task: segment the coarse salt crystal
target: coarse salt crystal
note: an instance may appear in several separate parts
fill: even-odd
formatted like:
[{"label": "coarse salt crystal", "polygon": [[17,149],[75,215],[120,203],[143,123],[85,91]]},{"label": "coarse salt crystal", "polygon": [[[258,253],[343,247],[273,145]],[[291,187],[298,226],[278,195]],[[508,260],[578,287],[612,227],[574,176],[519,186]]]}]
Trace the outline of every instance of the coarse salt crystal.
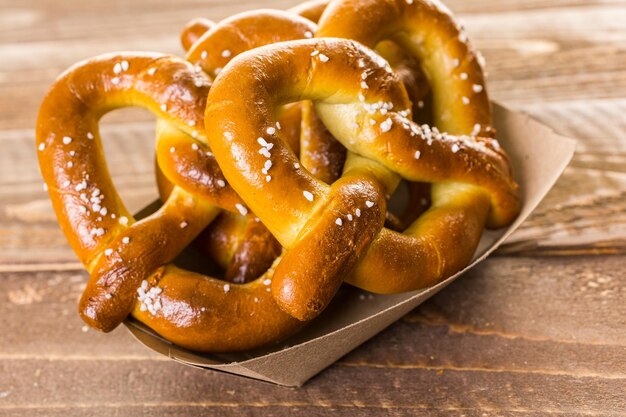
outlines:
[{"label": "coarse salt crystal", "polygon": [[248,209],[243,205],[239,203],[235,204],[235,206],[236,208],[242,216],[244,216],[248,214]]},{"label": "coarse salt crystal", "polygon": [[392,122],[391,118],[388,118],[380,124],[381,131],[384,133],[390,131],[392,127]]}]

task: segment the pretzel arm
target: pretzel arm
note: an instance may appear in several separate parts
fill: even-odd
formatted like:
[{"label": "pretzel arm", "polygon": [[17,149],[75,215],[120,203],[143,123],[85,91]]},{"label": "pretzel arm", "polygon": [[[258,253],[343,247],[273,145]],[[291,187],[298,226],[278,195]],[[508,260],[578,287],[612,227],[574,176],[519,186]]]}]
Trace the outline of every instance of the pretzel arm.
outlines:
[{"label": "pretzel arm", "polygon": [[[169,264],[218,213],[219,209],[175,186],[166,203],[154,214],[136,223],[122,204],[108,173],[98,132],[98,120],[103,114],[116,108],[131,105],[144,107],[200,140],[204,138],[203,119],[208,83],[185,61],[159,54],[126,54],[102,56],[73,66],[55,82],[42,103],[38,119],[37,135],[40,163],[57,216],[66,236],[91,275],[79,305],[80,316],[91,326],[106,331],[112,330],[131,313],[138,319],[179,345],[197,350],[210,351],[247,349],[276,341],[298,329],[298,322],[280,310],[269,294],[272,268],[255,281],[244,285],[228,284],[213,278],[178,270]],[[192,129],[189,119],[197,122]]]},{"label": "pretzel arm", "polygon": [[[187,59],[205,72],[217,74],[222,66],[240,52],[280,40],[299,39],[311,36],[316,27],[311,22],[288,13],[279,11],[260,10],[232,16],[216,25],[204,20],[194,20],[184,29],[181,37],[186,48],[190,50]],[[157,147],[157,153],[164,174],[169,180],[195,194],[234,213],[239,213],[242,201],[232,191],[222,175],[210,152],[195,145],[193,140],[181,132],[159,123]],[[261,224],[251,219],[238,219],[231,216],[223,216],[222,220],[201,236],[199,246],[226,269],[225,279],[234,282],[243,282],[257,276],[259,270],[265,270],[280,252],[280,246]],[[334,140],[322,131],[323,127],[315,126],[300,128],[301,118],[299,105],[291,105],[281,108],[278,126],[282,128],[289,146],[296,152],[300,149],[299,136],[303,132],[303,155],[315,154],[318,158],[303,161],[304,166],[318,167],[319,175],[325,175],[328,165],[332,167],[336,179],[339,175],[345,150],[340,145],[332,147],[333,154],[324,145]],[[169,154],[167,149],[178,149],[182,151]],[[229,246],[220,245],[219,242],[231,242]],[[217,239],[214,244],[209,241],[209,237]],[[193,38],[193,45],[188,41]],[[229,232],[237,235],[228,236]],[[195,146],[195,152],[190,149]]]}]

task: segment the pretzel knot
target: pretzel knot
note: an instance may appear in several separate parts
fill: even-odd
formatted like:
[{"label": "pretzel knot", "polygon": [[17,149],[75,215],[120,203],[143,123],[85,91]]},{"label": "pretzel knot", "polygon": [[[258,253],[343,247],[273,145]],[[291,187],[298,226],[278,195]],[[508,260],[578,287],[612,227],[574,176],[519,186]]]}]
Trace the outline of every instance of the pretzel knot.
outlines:
[{"label": "pretzel knot", "polygon": [[[209,142],[227,180],[287,250],[275,271],[271,290],[281,308],[301,320],[311,319],[327,305],[347,273],[354,269],[350,282],[365,289],[383,292],[417,288],[440,279],[470,260],[486,220],[490,227],[500,227],[514,220],[519,208],[519,195],[506,157],[495,140],[448,134],[412,122],[410,104],[404,87],[383,58],[358,43],[341,39],[325,38],[274,44],[240,55],[225,68],[210,91],[205,119]],[[303,170],[278,131],[267,131],[273,125],[276,106],[303,99],[312,99],[324,123],[350,152],[342,178],[329,187]],[[433,181],[433,207],[400,236],[382,227],[387,195],[392,194],[399,176],[412,181]],[[488,120],[489,105],[483,92],[485,106],[471,106],[463,118],[453,120],[462,132],[469,118],[472,130],[476,120]],[[459,106],[442,108],[438,102],[443,95],[436,81],[433,86],[436,115],[443,120],[447,112],[456,113]],[[438,81],[451,68],[449,63],[429,75]],[[442,81],[459,89],[448,92],[454,98],[465,91],[453,81]],[[266,182],[264,170],[269,169],[278,181]],[[472,77],[481,77],[480,67],[474,62]],[[389,267],[395,274],[372,275]],[[375,266],[359,269],[358,262]],[[438,51],[443,60],[454,60]],[[464,65],[473,65],[462,57]],[[271,155],[261,151],[271,148]]]},{"label": "pretzel knot", "polygon": [[[55,82],[42,103],[37,124],[37,143],[41,169],[63,231],[91,276],[78,307],[88,325],[108,332],[131,315],[172,342],[191,349],[205,351],[247,350],[284,339],[325,308],[343,281],[376,293],[393,293],[427,287],[468,265],[485,226],[495,228],[509,224],[519,212],[519,194],[506,155],[494,138],[490,108],[478,59],[448,11],[435,2],[388,0],[318,2],[300,12],[320,22],[319,26],[292,13],[263,11],[238,15],[216,25],[206,20],[193,21],[183,33],[183,44],[188,48],[187,61],[162,54],[130,53],[100,56],[73,66]],[[109,110],[130,105],[145,107],[158,117],[157,156],[160,190],[166,201],[158,212],[136,223],[123,204],[109,176],[98,130],[98,119]],[[227,219],[212,226],[227,234],[233,224],[255,224],[253,214],[261,221],[253,232],[269,238],[265,226],[283,248],[282,254],[264,271],[244,272],[243,284],[235,284],[175,267],[171,261],[218,216]],[[421,208],[410,206],[412,222],[400,232],[385,227],[386,205],[402,178],[419,193],[424,183],[430,183],[430,207],[418,217]],[[415,123],[410,99],[432,103],[432,125]],[[342,144],[327,152],[335,138]],[[379,53],[392,62],[397,74]]]},{"label": "pretzel knot", "polygon": [[[200,249],[226,270],[224,279],[231,282],[240,283],[255,279],[265,271],[280,253],[280,245],[260,222],[252,216],[247,216],[245,204],[231,192],[226,193],[230,200],[225,200],[219,195],[231,190],[221,173],[211,153],[191,152],[194,140],[185,133],[159,120],[157,132],[157,177],[162,200],[168,197],[174,184],[231,212],[222,214],[196,241]],[[315,25],[310,21],[290,13],[272,10],[260,10],[238,14],[215,24],[205,19],[196,19],[190,22],[181,34],[182,46],[189,51],[186,58],[198,70],[214,76],[235,56],[244,51],[280,40],[302,39],[315,32]],[[298,151],[301,116],[300,107],[292,106],[281,111],[280,123],[288,134],[286,137],[292,149]],[[322,175],[326,170],[324,166],[308,164],[307,168],[316,168]],[[337,158],[325,151],[325,161],[333,161]],[[181,152],[168,152],[169,149],[181,149]],[[308,149],[304,146],[303,153]]]}]

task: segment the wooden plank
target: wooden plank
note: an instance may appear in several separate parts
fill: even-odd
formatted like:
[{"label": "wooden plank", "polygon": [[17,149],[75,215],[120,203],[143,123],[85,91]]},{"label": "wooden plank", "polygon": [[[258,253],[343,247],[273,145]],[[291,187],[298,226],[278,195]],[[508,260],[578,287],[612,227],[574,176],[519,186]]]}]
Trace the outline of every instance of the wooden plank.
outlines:
[{"label": "wooden plank", "polygon": [[[223,374],[184,367],[143,348],[122,328],[106,335],[85,328],[76,313],[76,303],[87,277],[60,233],[37,171],[33,127],[38,105],[49,83],[69,65],[88,56],[115,50],[152,50],[181,54],[177,38],[182,25],[194,16],[218,18],[259,6],[285,8],[300,0],[165,1],[151,0],[98,2],[21,0],[0,3],[0,231],[0,416],[242,415],[459,416],[626,416],[626,312],[623,280],[626,249],[626,104],[625,45],[626,1],[615,0],[446,0],[447,4],[462,17],[473,40],[486,56],[491,96],[536,117],[559,132],[580,139],[574,160],[546,199],[499,253],[300,389],[286,389]],[[103,129],[106,151],[117,186],[131,210],[137,210],[156,196],[153,178],[153,119],[147,112],[125,110],[106,117]]]},{"label": "wooden plank", "polygon": [[445,371],[418,369],[385,369],[356,366],[335,366],[325,372],[323,378],[316,378],[301,389],[287,389],[227,375],[187,368],[172,362],[154,363],[104,363],[97,360],[89,363],[61,363],[41,361],[15,361],[2,365],[3,371],[28,376],[15,381],[11,392],[0,406],[1,411],[20,415],[21,410],[30,408],[51,409],[106,409],[110,407],[139,406],[147,407],[157,414],[161,408],[203,406],[212,411],[235,408],[241,413],[263,413],[263,407],[283,408],[278,415],[292,415],[293,407],[320,408],[327,412],[333,407],[338,415],[352,415],[354,408],[380,412],[398,410],[446,411],[451,412],[480,411],[490,416],[502,413],[521,414],[539,412],[590,415],[623,415],[622,401],[623,381],[609,381],[593,378],[576,378],[561,376],[505,373]]},{"label": "wooden plank", "polygon": [[[626,334],[623,330],[626,323],[626,307],[622,302],[626,290],[623,285],[624,259],[617,256],[553,258],[492,257],[466,274],[451,286],[405,318],[402,330],[382,338],[381,342],[407,332],[407,326],[415,329],[417,336],[433,332],[432,338],[448,338],[444,344],[457,345],[459,337],[484,338],[486,345],[501,339],[503,349],[510,343],[519,343],[519,352],[527,344],[548,342],[559,346],[557,350],[569,350],[576,344],[599,346],[598,350],[588,357],[600,356],[608,358],[626,346]],[[69,271],[51,272],[0,272],[0,322],[4,331],[0,344],[0,357],[32,358],[89,357],[98,358],[118,355],[136,357],[143,354],[125,331],[107,335],[92,331],[83,332],[83,325],[76,313],[76,305],[87,277],[84,271]],[[403,349],[423,349],[424,365],[443,365],[427,359],[433,353],[428,346],[403,347]],[[472,356],[458,356],[453,362],[462,367],[475,367]],[[626,374],[626,364],[614,364],[614,372]],[[546,359],[528,367],[558,366],[560,360],[551,366]],[[409,350],[397,355],[390,353],[389,357],[411,357]],[[598,373],[613,362],[608,362],[592,371]],[[29,328],[23,326],[23,317],[29,317]],[[569,366],[575,367],[581,362],[580,357]],[[451,334],[443,335],[442,325]],[[407,341],[411,338],[402,336],[400,340]],[[45,345],[39,344],[39,340],[46,340]],[[73,346],[72,352],[67,351],[68,346]],[[593,372],[584,367],[580,371]]]},{"label": "wooden plank", "polygon": [[[85,273],[0,273],[0,323],[4,336],[0,341],[0,391],[8,393],[0,402],[0,415],[33,413],[79,415],[94,406],[112,415],[140,408],[196,413],[208,412],[290,415],[319,415],[332,409],[339,415],[353,415],[355,405],[365,415],[387,412],[393,415],[463,414],[534,415],[543,412],[576,415],[619,415],[623,410],[626,364],[622,359],[626,353],[624,289],[621,284],[623,259],[613,256],[570,258],[491,258],[445,290],[300,389],[286,389],[212,372],[185,367],[145,350],[121,329],[109,335],[83,330],[74,308],[85,278]],[[23,325],[23,317],[29,317],[28,328]],[[368,387],[368,395],[363,397],[363,387]]]},{"label": "wooden plank", "polygon": [[[622,98],[620,91],[626,90],[626,78],[621,70],[624,59],[624,35],[619,30],[619,22],[626,20],[626,8],[620,1],[583,7],[579,2],[570,7],[550,8],[541,2],[537,6],[515,11],[509,6],[501,12],[480,13],[477,6],[465,14],[460,10],[471,36],[487,58],[490,90],[495,98],[512,103],[588,98]],[[118,50],[147,50],[179,54],[178,33],[186,21],[198,15],[222,17],[233,11],[245,10],[255,3],[248,2],[176,9],[147,7],[142,12],[132,13],[134,9],[119,8],[111,10],[111,19],[101,20],[97,14],[71,2],[72,12],[64,14],[59,9],[51,16],[42,13],[16,20],[23,28],[3,32],[6,41],[0,45],[0,51],[5,58],[0,65],[0,107],[7,113],[0,121],[0,129],[10,127],[27,128],[33,126],[37,107],[48,86],[57,75],[71,64],[93,55]],[[46,34],[55,30],[55,42],[50,42]],[[286,6],[295,2],[274,2],[275,7]],[[569,30],[574,23],[577,31]]]},{"label": "wooden plank", "polygon": [[[299,406],[289,403],[278,405],[270,405],[260,404],[252,406],[215,405],[203,403],[181,406],[170,404],[148,404],[136,405],[108,404],[98,407],[98,417],[149,416],[178,417],[182,415],[188,417],[213,415],[226,417],[255,416],[268,416],[272,417],[286,415],[291,416],[324,417],[331,415],[349,415],[353,417],[377,417],[381,416],[408,417],[430,417],[434,415],[442,417],[486,417],[492,410],[465,409],[456,407],[445,409],[434,407],[397,407],[386,404],[377,408],[360,408],[352,404],[345,404],[341,406],[328,406],[324,404],[317,406]],[[21,417],[41,416],[50,417],[70,417],[87,415],[93,411],[93,406],[88,404],[77,404],[53,409],[35,407],[27,409],[22,408],[16,409]],[[555,412],[504,411],[498,410],[496,414],[500,417],[517,417],[521,415],[529,417],[541,417],[554,416]],[[557,413],[562,417],[579,417],[592,414],[583,414],[577,413]],[[15,414],[5,414],[0,410],[0,416],[12,416]]]}]

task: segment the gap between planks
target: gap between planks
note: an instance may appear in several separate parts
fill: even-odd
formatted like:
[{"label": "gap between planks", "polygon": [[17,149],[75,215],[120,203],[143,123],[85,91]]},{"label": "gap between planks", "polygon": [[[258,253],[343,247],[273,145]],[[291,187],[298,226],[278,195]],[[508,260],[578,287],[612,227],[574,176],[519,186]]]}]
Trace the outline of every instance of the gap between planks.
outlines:
[{"label": "gap between planks", "polygon": [[[497,368],[465,367],[461,367],[452,365],[448,366],[437,366],[417,364],[392,364],[358,361],[353,362],[349,361],[338,361],[333,365],[355,368],[396,369],[404,369],[443,372],[489,373],[504,374],[509,373],[513,374],[557,376],[576,378],[591,378],[611,380],[626,380],[626,374],[621,373],[611,374],[605,374],[593,372],[575,372],[555,371],[543,369]],[[16,354],[0,354],[0,361],[32,361],[71,362],[75,361],[80,362],[88,361],[99,362],[120,362],[129,361],[133,362],[137,361],[146,362],[169,362],[172,360],[165,356],[161,356],[149,357],[122,355],[118,357],[114,356],[101,356],[69,355],[65,356],[55,355],[48,356]]]},{"label": "gap between planks", "polygon": [[[258,408],[281,407],[291,408],[298,407],[317,407],[326,409],[335,408],[366,409],[397,410],[421,410],[466,412],[475,411],[493,413],[500,413],[504,412],[525,414],[532,413],[546,413],[550,415],[572,414],[572,411],[565,411],[557,409],[536,409],[520,407],[507,409],[488,407],[483,408],[461,407],[437,407],[419,404],[415,405],[394,405],[386,403],[380,404],[370,404],[362,402],[332,403],[325,401],[311,403],[305,402],[254,402],[250,403],[240,402],[172,402],[138,403],[74,403],[70,404],[62,403],[27,404],[22,405],[0,404],[0,410],[60,409],[87,409],[104,408],[117,409],[131,407],[154,408],[190,407],[205,408],[211,407],[218,408]],[[606,412],[598,411],[587,411],[577,410],[575,415],[594,416],[605,416]],[[611,414],[615,416],[626,416],[626,414]]]}]

